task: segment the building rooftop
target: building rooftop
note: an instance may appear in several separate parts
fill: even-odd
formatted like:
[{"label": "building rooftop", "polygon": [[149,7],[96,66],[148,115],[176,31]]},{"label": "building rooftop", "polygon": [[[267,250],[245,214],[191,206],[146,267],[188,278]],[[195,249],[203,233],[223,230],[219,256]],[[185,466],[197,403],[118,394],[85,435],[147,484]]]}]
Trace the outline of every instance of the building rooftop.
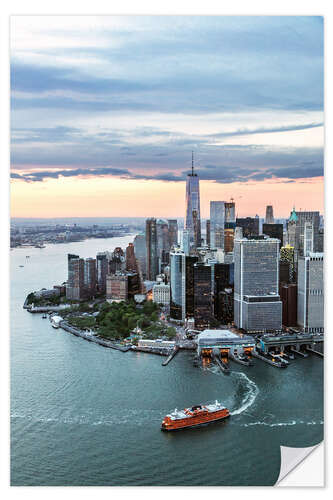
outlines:
[{"label": "building rooftop", "polygon": [[207,329],[198,335],[198,339],[206,339],[225,338],[229,339],[234,338],[238,338],[238,335],[234,333],[229,330],[215,330]]}]

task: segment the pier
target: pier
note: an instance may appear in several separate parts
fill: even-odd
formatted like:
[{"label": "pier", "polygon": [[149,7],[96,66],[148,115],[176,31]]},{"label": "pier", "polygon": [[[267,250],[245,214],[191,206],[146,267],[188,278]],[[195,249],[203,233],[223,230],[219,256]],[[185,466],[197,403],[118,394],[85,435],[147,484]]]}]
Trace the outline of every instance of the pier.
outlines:
[{"label": "pier", "polygon": [[292,353],[296,354],[304,358],[308,357],[309,355],[309,354],[293,348],[290,349]]},{"label": "pier", "polygon": [[143,347],[135,346],[131,346],[131,349],[134,351],[138,352],[142,352],[159,355],[162,356],[169,356],[170,354],[170,349],[163,348]]},{"label": "pier", "polygon": [[260,354],[256,351],[252,351],[252,355],[257,358],[273,366],[280,368],[286,368],[287,366],[287,364],[280,361],[278,362],[272,360]]},{"label": "pier", "polygon": [[215,360],[217,364],[223,373],[227,374],[231,373],[230,372],[229,366],[220,358],[220,353],[215,351],[215,349],[214,349],[212,354],[213,360]]},{"label": "pier", "polygon": [[271,335],[266,335],[262,336],[258,342],[256,348],[262,350],[264,354],[268,354],[271,350],[277,350],[280,352],[284,352],[285,348],[290,349],[291,352],[298,354],[302,350],[310,348],[313,349],[317,346],[323,345],[324,339],[324,334],[309,333],[303,332],[301,333],[275,336]]},{"label": "pier", "polygon": [[180,347],[179,346],[175,346],[175,347],[171,353],[166,360],[162,362],[162,366],[166,366],[176,355],[179,351]]},{"label": "pier", "polygon": [[231,352],[229,352],[228,357],[233,361],[239,364],[246,366],[253,366],[253,364],[250,359],[247,359],[247,360],[239,358],[240,357]]},{"label": "pier", "polygon": [[315,354],[323,358],[324,357],[324,353],[317,351],[309,347],[306,350],[311,353]]}]

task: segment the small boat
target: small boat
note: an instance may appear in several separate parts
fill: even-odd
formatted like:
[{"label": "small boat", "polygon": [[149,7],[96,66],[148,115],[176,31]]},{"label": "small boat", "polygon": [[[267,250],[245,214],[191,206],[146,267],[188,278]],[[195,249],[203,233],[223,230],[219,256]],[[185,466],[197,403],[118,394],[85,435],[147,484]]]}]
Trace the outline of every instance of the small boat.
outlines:
[{"label": "small boat", "polygon": [[164,431],[171,431],[197,427],[219,421],[229,417],[230,413],[229,410],[216,400],[215,403],[206,405],[199,405],[181,410],[176,409],[165,417],[162,423],[161,430]]},{"label": "small boat", "polygon": [[25,266],[23,265],[19,265],[19,267],[23,268]]},{"label": "small boat", "polygon": [[46,319],[47,317],[46,313],[45,315],[44,313],[42,316],[43,319]]}]

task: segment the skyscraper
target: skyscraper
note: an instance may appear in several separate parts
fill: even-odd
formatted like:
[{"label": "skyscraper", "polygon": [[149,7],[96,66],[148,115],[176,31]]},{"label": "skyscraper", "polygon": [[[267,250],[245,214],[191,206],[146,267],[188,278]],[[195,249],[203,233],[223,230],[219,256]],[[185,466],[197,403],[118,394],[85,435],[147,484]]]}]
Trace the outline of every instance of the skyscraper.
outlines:
[{"label": "skyscraper", "polygon": [[99,292],[104,293],[106,292],[106,276],[108,273],[108,256],[106,252],[101,252],[97,254],[96,259],[97,284],[98,290]]},{"label": "skyscraper", "polygon": [[178,243],[178,224],[177,220],[172,219],[168,219],[168,230],[169,248],[169,252],[172,246],[176,246]]},{"label": "skyscraper", "polygon": [[225,212],[224,235],[224,251],[227,253],[233,252],[234,244],[234,237],[236,224],[235,209],[235,202],[225,202]]},{"label": "skyscraper", "polygon": [[264,223],[263,226],[263,233],[271,238],[276,238],[280,240],[280,250],[283,244],[283,224]]},{"label": "skyscraper", "polygon": [[182,230],[180,236],[181,236],[180,241],[181,239],[180,243],[181,249],[184,251],[185,255],[189,255],[190,253],[190,234],[188,230]]},{"label": "skyscraper", "polygon": [[323,253],[310,253],[306,256],[300,257],[298,261],[298,289],[297,312],[297,323],[308,332],[317,332],[319,333],[324,331],[324,299],[323,266]]},{"label": "skyscraper", "polygon": [[273,206],[271,205],[267,205],[266,209],[266,213],[265,222],[267,224],[274,224]]},{"label": "skyscraper", "polygon": [[116,247],[112,253],[111,260],[110,258],[109,265],[109,273],[114,274],[119,271],[124,271],[126,267],[126,260],[124,252],[122,248],[120,247]]},{"label": "skyscraper", "polygon": [[203,263],[199,262],[194,265],[194,316],[196,328],[203,329],[208,327],[213,316],[213,298],[212,275],[211,265],[208,263]]},{"label": "skyscraper", "polygon": [[170,249],[169,242],[169,233],[167,220],[159,219],[156,222],[157,246],[158,268],[158,273],[163,272],[164,268],[169,262],[169,253]]},{"label": "skyscraper", "polygon": [[210,220],[206,220],[206,244],[209,248],[210,246]]},{"label": "skyscraper", "polygon": [[137,267],[135,253],[134,248],[134,244],[130,242],[126,248],[126,270],[128,271],[132,271],[137,272]]},{"label": "skyscraper", "polygon": [[147,273],[146,264],[146,239],[144,234],[139,234],[135,236],[134,241],[134,249],[136,258],[138,261],[140,266],[141,272],[143,277],[146,277],[146,271]]},{"label": "skyscraper", "polygon": [[66,288],[66,298],[70,300],[81,300],[84,296],[84,260],[77,255],[72,254],[68,254],[68,278]]},{"label": "skyscraper", "polygon": [[312,252],[317,252],[319,248],[319,232],[320,216],[318,211],[296,211],[294,207],[287,225],[288,239],[288,243],[295,248],[296,257],[299,256],[304,256],[306,252],[310,252],[312,247]]},{"label": "skyscraper", "polygon": [[185,319],[185,253],[178,249],[176,249],[170,253],[170,318],[180,321],[184,321]]},{"label": "skyscraper", "polygon": [[210,247],[213,248],[224,249],[224,236],[225,214],[225,201],[211,201],[210,204]]},{"label": "skyscraper", "polygon": [[96,259],[90,258],[88,258],[84,260],[84,292],[86,297],[91,297],[95,295],[96,291]]},{"label": "skyscraper", "polygon": [[243,236],[250,239],[255,236],[259,236],[259,217],[251,218],[252,217],[247,217],[245,218],[237,218],[236,221],[236,227],[241,227],[243,230]]},{"label": "skyscraper", "polygon": [[201,246],[201,227],[200,204],[199,177],[194,171],[193,152],[192,155],[192,169],[190,174],[188,174],[186,184],[186,205],[185,228],[187,230],[189,230],[190,236],[190,240],[191,244],[196,248]]},{"label": "skyscraper", "polygon": [[147,276],[148,280],[154,281],[156,279],[156,275],[159,273],[158,264],[157,239],[157,235],[156,218],[151,218],[146,220],[146,250],[147,272]]},{"label": "skyscraper", "polygon": [[235,264],[234,273],[234,321],[236,326],[252,332],[267,330],[279,330],[281,327],[282,315],[282,305],[279,295],[279,241],[276,239],[265,239],[249,240],[244,238],[235,240],[234,253]]}]

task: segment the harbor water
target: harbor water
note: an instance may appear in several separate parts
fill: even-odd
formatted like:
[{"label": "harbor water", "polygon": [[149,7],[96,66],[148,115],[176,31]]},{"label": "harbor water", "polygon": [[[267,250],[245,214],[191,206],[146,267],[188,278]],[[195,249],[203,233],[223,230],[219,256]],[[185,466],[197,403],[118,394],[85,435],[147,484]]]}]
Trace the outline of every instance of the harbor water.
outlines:
[{"label": "harbor water", "polygon": [[[22,308],[26,296],[30,291],[59,284],[67,279],[67,253],[75,253],[83,257],[94,257],[98,251],[111,250],[117,246],[125,247],[134,236],[93,240],[47,246],[43,249],[18,247],[11,252],[11,485],[273,485],[278,478],[280,467],[280,446],[306,447],[315,445],[323,439],[323,360],[313,355],[291,361],[287,369],[280,370],[255,358],[253,368],[230,362],[231,375],[224,375],[216,365],[208,364],[201,368],[193,366],[193,352],[181,352],[164,368],[161,357],[140,352],[118,352],[80,339],[60,329],[53,329],[49,321],[38,314],[30,314]],[[200,428],[173,433],[160,432],[161,419],[171,410],[217,400],[224,403],[231,410],[231,417],[225,421]]]}]

